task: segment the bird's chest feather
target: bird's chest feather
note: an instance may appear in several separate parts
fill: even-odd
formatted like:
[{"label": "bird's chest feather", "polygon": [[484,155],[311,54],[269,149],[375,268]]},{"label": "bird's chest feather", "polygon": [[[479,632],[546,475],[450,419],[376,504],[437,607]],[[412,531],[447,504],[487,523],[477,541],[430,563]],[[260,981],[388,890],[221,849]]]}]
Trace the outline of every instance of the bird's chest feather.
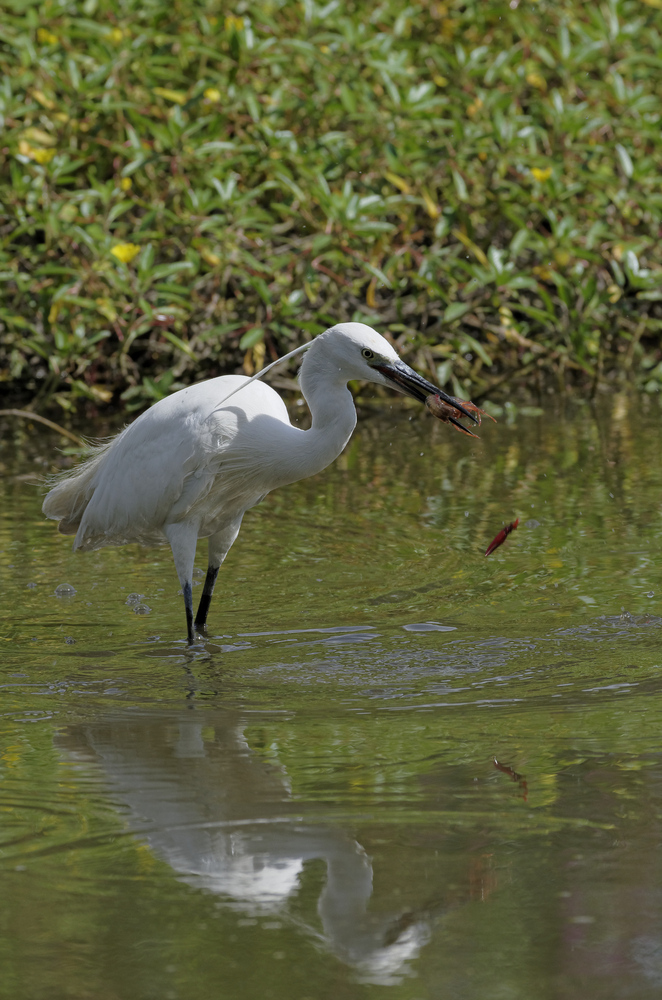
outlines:
[{"label": "bird's chest feather", "polygon": [[212,455],[203,463],[199,462],[187,471],[183,481],[181,493],[170,512],[169,520],[178,521],[185,519],[197,520],[199,525],[198,535],[205,537],[222,530],[248,509],[258,503],[269,491],[264,482],[264,476],[257,475],[254,465],[247,463],[245,453],[239,461],[230,451],[223,450]]}]

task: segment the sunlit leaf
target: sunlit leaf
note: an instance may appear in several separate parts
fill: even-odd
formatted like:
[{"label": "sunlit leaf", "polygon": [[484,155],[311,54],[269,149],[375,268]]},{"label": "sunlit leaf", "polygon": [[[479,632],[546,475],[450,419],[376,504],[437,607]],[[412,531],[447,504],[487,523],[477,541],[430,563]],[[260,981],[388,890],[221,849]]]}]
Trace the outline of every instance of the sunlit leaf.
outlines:
[{"label": "sunlit leaf", "polygon": [[634,172],[634,168],[632,160],[628,152],[622,144],[616,142],[615,146],[620,166],[624,174],[628,179],[632,177]]}]

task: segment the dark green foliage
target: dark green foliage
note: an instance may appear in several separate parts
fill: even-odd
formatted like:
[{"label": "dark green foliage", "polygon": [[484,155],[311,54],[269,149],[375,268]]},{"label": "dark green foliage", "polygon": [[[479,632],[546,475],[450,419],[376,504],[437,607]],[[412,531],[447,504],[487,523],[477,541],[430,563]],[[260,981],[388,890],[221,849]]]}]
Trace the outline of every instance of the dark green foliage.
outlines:
[{"label": "dark green foliage", "polygon": [[54,397],[66,408],[83,396],[105,402],[128,388],[136,406],[185,381],[262,363],[336,321],[360,318],[391,334],[414,360],[462,395],[482,394],[514,375],[530,382],[570,367],[591,383],[620,371],[636,371],[650,392],[662,384],[662,308],[661,193],[662,0],[614,0],[600,4],[540,2],[350,3],[241,2],[231,16],[226,5],[197,1],[94,0],[42,3],[6,3],[0,28],[0,112],[5,119],[0,162],[0,378],[23,391]]}]

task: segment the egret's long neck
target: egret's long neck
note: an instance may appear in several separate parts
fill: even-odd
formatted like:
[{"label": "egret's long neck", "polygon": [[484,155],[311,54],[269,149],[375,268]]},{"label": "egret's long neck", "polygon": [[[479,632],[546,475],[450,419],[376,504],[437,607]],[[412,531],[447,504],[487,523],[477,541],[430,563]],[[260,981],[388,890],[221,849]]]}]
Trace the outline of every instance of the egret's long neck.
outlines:
[{"label": "egret's long neck", "polygon": [[300,375],[301,390],[312,414],[312,427],[302,434],[297,444],[297,463],[306,468],[298,479],[319,472],[337,458],[347,443],[355,427],[357,419],[353,398],[347,386],[347,380],[337,368],[324,359],[320,359],[311,351],[304,359]]}]

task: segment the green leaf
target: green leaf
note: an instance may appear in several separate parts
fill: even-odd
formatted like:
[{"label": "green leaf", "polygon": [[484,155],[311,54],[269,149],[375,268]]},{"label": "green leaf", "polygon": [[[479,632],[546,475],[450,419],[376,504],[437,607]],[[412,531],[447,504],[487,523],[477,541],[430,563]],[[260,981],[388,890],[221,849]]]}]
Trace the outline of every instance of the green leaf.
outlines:
[{"label": "green leaf", "polygon": [[239,342],[239,346],[241,350],[246,350],[254,346],[262,341],[264,336],[264,332],[263,328],[258,326],[252,328],[242,335]]},{"label": "green leaf", "polygon": [[444,322],[449,323],[461,317],[471,310],[471,306],[468,304],[460,302],[456,302],[449,305],[445,310],[443,316]]},{"label": "green leaf", "polygon": [[494,362],[481,343],[471,336],[463,332],[462,337],[469,346],[481,359],[486,366],[491,366]]},{"label": "green leaf", "polygon": [[132,200],[124,200],[115,204],[108,213],[107,221],[109,225],[131,208],[132,208],[134,204]]},{"label": "green leaf", "polygon": [[186,271],[191,272],[194,270],[194,265],[188,261],[181,261],[168,264],[158,265],[151,270],[151,275],[154,280],[159,280],[170,276],[174,274]]},{"label": "green leaf", "polygon": [[622,144],[616,142],[616,150],[620,166],[626,178],[630,179],[633,175],[634,169],[633,163],[628,152]]},{"label": "green leaf", "polygon": [[357,108],[355,95],[349,87],[343,82],[340,87],[340,93],[342,104],[346,111],[352,114],[356,112]]},{"label": "green leaf", "polygon": [[375,277],[385,286],[390,289],[392,288],[392,283],[385,273],[379,268],[367,262],[363,262],[362,267]]},{"label": "green leaf", "polygon": [[179,350],[191,358],[195,360],[196,356],[188,344],[187,344],[172,332],[166,329],[162,331],[162,335],[165,339]]},{"label": "green leaf", "polygon": [[457,170],[453,169],[452,174],[454,184],[457,195],[460,201],[464,202],[468,200],[468,193],[465,181],[461,174]]}]

